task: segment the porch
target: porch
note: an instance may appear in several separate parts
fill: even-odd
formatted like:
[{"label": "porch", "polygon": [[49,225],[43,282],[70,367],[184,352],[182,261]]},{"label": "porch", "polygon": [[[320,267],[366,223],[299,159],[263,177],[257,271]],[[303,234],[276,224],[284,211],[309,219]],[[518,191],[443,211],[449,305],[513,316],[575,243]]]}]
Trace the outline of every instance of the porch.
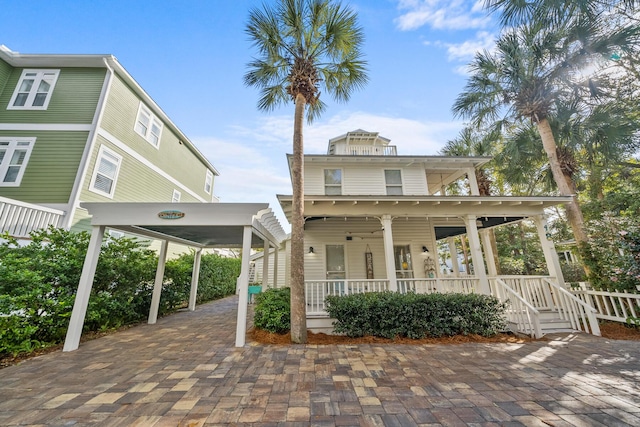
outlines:
[{"label": "porch", "polygon": [[[490,293],[500,301],[508,304],[506,312],[508,327],[511,331],[539,338],[549,333],[557,332],[580,331],[599,336],[600,332],[596,316],[596,309],[558,284],[556,278],[549,276],[488,276]],[[392,280],[380,279],[369,279],[311,280],[305,281],[305,294],[307,305],[307,322],[309,329],[315,332],[331,333],[334,319],[330,319],[326,310],[326,297],[333,295],[346,295],[373,292],[396,291],[401,293],[414,292],[419,294],[434,293],[481,293],[481,281],[478,277],[469,276],[465,277],[446,277],[411,279],[396,279],[398,289],[392,289]]]}]

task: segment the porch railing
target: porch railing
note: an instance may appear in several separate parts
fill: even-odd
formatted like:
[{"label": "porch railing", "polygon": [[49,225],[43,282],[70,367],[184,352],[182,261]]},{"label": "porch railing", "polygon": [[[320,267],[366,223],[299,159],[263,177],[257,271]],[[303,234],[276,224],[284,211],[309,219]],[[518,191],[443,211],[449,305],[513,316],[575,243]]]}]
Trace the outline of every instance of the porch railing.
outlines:
[{"label": "porch railing", "polygon": [[368,155],[379,156],[396,156],[397,154],[396,146],[382,146],[360,145],[338,145],[335,149],[335,155],[357,155],[364,156]]},{"label": "porch railing", "polygon": [[586,302],[580,299],[562,287],[555,283],[554,278],[545,276],[507,276],[499,278],[506,284],[519,294],[539,311],[548,311],[556,313],[560,318],[570,323],[572,328],[599,336],[600,330],[595,316],[596,310]]},{"label": "porch railing", "polygon": [[541,338],[543,335],[540,320],[540,312],[533,305],[528,302],[508,284],[500,278],[491,278],[489,282],[492,295],[502,302],[508,302],[506,313],[507,321],[513,326],[516,331],[529,335],[534,338]]},{"label": "porch railing", "polygon": [[602,335],[601,334],[598,322],[595,315],[597,311],[594,307],[580,299],[567,290],[548,279],[543,279],[552,289],[554,299],[560,315],[563,319],[570,321],[573,328],[579,330],[598,336]]},{"label": "porch railing", "polygon": [[479,279],[472,277],[462,277],[452,278],[446,277],[444,278],[433,278],[411,279],[397,279],[398,287],[398,291],[404,293],[408,292],[423,293],[432,293],[436,292],[447,293],[472,293],[476,292],[480,284]]},{"label": "porch railing", "polygon": [[0,233],[8,232],[9,235],[16,238],[28,238],[31,231],[47,228],[50,226],[59,227],[65,212],[55,209],[49,208],[34,204],[27,203],[16,200],[0,197]]},{"label": "porch railing", "polygon": [[639,318],[640,314],[640,294],[635,294],[616,292],[589,290],[572,290],[571,293],[587,304],[595,308],[596,312],[595,316],[600,319],[621,322],[626,322],[629,317]]},{"label": "porch railing", "polygon": [[339,279],[337,280],[331,280],[305,281],[305,295],[307,306],[307,315],[315,316],[320,315],[327,315],[325,303],[325,297],[332,295],[345,295],[369,292],[380,292],[389,290],[389,280],[364,279],[360,280],[353,280]]}]

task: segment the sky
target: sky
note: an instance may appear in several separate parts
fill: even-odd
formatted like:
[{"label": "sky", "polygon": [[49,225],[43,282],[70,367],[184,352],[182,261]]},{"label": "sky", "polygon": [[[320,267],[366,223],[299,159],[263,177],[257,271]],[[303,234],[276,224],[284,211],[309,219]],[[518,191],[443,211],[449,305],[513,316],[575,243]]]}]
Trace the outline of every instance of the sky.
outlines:
[{"label": "sky", "polygon": [[[112,54],[221,173],[215,180],[214,192],[222,202],[268,202],[287,232],[290,228],[277,201],[276,194],[292,194],[286,154],[292,152],[293,118],[294,107],[292,103],[270,112],[257,110],[258,90],[244,85],[243,78],[249,61],[257,55],[245,32],[249,10],[273,3],[269,0],[111,0],[105,1],[73,0],[0,0],[0,43],[17,52],[28,54]],[[328,107],[321,118],[304,127],[304,149],[306,154],[325,154],[329,139],[357,129],[377,132],[397,146],[399,155],[434,155],[463,128],[463,122],[451,114],[451,105],[466,83],[465,67],[478,50],[491,49],[497,30],[496,20],[482,9],[482,1],[442,0],[343,0],[356,14],[366,37],[362,51],[368,66],[369,83],[346,103],[336,103],[326,94],[320,95]]]}]

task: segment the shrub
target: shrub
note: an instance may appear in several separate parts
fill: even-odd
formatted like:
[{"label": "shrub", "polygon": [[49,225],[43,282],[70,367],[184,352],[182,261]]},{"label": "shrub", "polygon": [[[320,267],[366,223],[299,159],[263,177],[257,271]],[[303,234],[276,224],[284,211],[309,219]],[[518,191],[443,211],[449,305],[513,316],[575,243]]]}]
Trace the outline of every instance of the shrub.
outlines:
[{"label": "shrub", "polygon": [[476,294],[417,294],[413,293],[401,294],[390,292],[367,293],[344,296],[330,296],[326,298],[327,311],[331,317],[336,319],[334,331],[352,337],[370,335],[388,338],[405,337],[416,339],[427,337],[436,337],[475,334],[485,336],[495,335],[506,327],[504,313],[506,305],[498,301],[495,297]]},{"label": "shrub", "polygon": [[254,312],[254,327],[261,329],[274,333],[285,333],[290,330],[290,288],[286,287],[276,289],[272,288],[256,295],[256,306]]},{"label": "shrub", "polygon": [[[0,246],[0,355],[28,352],[36,348],[62,342],[66,333],[90,237],[86,232],[74,233],[60,229],[52,228],[31,233],[31,243],[23,246],[6,235]],[[157,263],[156,253],[143,247],[138,239],[108,237],[103,244],[97,266],[84,324],[84,331],[112,329],[146,319],[149,312]],[[198,302],[224,297],[234,292],[236,279],[240,271],[240,260],[224,258],[214,255],[203,255],[201,263],[200,284],[198,291]],[[188,303],[193,262],[193,252],[176,260],[168,261],[159,310],[160,316]]]},{"label": "shrub", "polygon": [[[214,254],[205,254],[201,256],[198,290],[195,302],[200,303],[222,298],[235,293],[237,278],[240,274],[241,260],[236,258],[227,258]],[[165,282],[161,303],[167,310],[188,302],[190,291],[193,263],[195,255],[193,251],[175,259],[167,261],[165,271]]]}]

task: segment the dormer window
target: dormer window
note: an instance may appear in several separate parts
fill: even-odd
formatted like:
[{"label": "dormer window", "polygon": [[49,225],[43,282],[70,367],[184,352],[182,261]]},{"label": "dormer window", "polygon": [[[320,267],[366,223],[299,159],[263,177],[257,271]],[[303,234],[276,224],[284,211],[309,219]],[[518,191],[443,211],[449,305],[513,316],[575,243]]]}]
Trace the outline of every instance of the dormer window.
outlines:
[{"label": "dormer window", "polygon": [[403,195],[402,181],[401,170],[385,170],[384,173],[385,173],[386,193],[388,195]]},{"label": "dormer window", "polygon": [[40,110],[46,110],[59,74],[60,70],[50,70],[24,69],[17,86],[9,102],[7,109]]},{"label": "dormer window", "polygon": [[342,169],[324,169],[325,195],[342,195]]}]

